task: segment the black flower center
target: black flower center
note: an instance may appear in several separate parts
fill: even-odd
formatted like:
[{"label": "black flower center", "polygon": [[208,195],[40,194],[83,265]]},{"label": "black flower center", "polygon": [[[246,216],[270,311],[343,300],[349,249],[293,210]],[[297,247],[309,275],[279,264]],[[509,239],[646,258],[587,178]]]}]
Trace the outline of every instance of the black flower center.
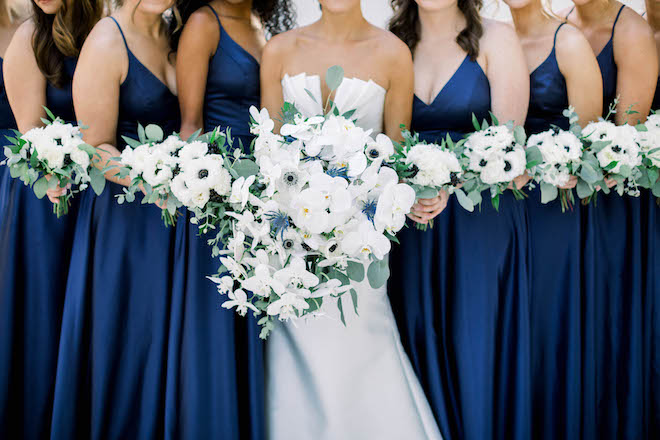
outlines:
[{"label": "black flower center", "polygon": [[199,179],[203,179],[207,178],[209,174],[208,170],[204,169],[203,169],[199,171],[198,174]]},{"label": "black flower center", "polygon": [[284,174],[283,179],[286,184],[290,186],[293,186],[297,184],[298,180],[298,176],[296,173],[292,172],[288,172]]},{"label": "black flower center", "polygon": [[564,148],[566,152],[570,152],[570,147],[568,146],[564,146]]},{"label": "black flower center", "polygon": [[283,247],[288,250],[288,249],[292,249],[294,247],[294,243],[293,240],[289,239],[285,239],[283,243]]},{"label": "black flower center", "polygon": [[460,183],[458,177],[457,173],[453,172],[451,172],[450,175],[450,182],[452,186],[456,186]]},{"label": "black flower center", "polygon": [[514,151],[514,147],[511,145],[510,145],[505,148],[505,153],[513,152]]},{"label": "black flower center", "polygon": [[512,166],[510,162],[506,161],[505,162],[504,171],[507,172],[509,172],[512,168]]},{"label": "black flower center", "polygon": [[380,155],[379,151],[377,149],[373,148],[370,151],[369,149],[368,155],[371,159],[375,159],[379,157]]},{"label": "black flower center", "polygon": [[487,161],[485,159],[481,159],[479,163],[480,168],[481,167],[485,167],[487,165]]},{"label": "black flower center", "polygon": [[617,145],[612,147],[612,151],[615,153],[620,153],[622,150],[620,146]]},{"label": "black flower center", "polygon": [[334,245],[330,246],[329,251],[331,253],[335,252],[337,249],[337,244],[332,244]]},{"label": "black flower center", "polygon": [[313,249],[307,245],[308,244],[302,243],[302,248],[307,252],[309,252]]}]

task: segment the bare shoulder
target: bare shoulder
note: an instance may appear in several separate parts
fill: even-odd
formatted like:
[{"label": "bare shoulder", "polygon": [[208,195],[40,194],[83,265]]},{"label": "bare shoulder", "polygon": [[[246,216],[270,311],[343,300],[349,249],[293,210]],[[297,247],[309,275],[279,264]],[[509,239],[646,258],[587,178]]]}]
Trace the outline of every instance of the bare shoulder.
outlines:
[{"label": "bare shoulder", "polygon": [[654,34],[652,29],[648,22],[630,7],[624,7],[615,30],[616,39],[627,46],[650,41],[654,41]]},{"label": "bare shoulder", "polygon": [[513,25],[505,22],[489,19],[483,19],[483,34],[480,40],[480,44],[486,49],[491,48],[497,48],[499,49],[509,47],[510,44],[514,44],[519,45],[519,40]]},{"label": "bare shoulder", "polygon": [[304,27],[302,28],[298,28],[278,34],[270,38],[263,50],[263,57],[270,59],[283,56],[287,53],[295,49],[299,39],[303,36]]},{"label": "bare shoulder", "polygon": [[107,60],[113,62],[117,61],[115,57],[125,52],[125,47],[122,35],[118,27],[111,18],[107,17],[100,20],[94,27],[85,41],[81,53],[81,57],[91,57],[101,60]]},{"label": "bare shoulder", "polygon": [[592,50],[588,41],[582,32],[576,27],[569,23],[565,23],[557,33],[557,40],[556,50],[562,52]]},{"label": "bare shoulder", "polygon": [[22,47],[31,47],[34,32],[36,28],[34,22],[30,19],[28,19],[19,26],[14,34],[12,41],[12,45],[16,44],[17,46]]},{"label": "bare shoulder", "polygon": [[380,56],[389,62],[408,62],[412,63],[412,55],[410,50],[407,45],[391,32],[374,26],[372,31],[374,35],[374,48]]},{"label": "bare shoulder", "polygon": [[185,28],[203,31],[217,30],[218,28],[217,19],[214,14],[210,7],[201,7],[192,13],[185,24]]}]

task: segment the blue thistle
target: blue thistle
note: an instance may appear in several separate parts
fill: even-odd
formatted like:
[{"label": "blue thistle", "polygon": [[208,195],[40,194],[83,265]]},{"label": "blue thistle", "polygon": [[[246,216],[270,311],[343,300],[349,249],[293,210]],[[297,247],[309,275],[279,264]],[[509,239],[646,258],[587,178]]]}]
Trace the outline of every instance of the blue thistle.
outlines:
[{"label": "blue thistle", "polygon": [[325,173],[331,177],[340,177],[346,179],[348,179],[348,173],[347,175],[348,170],[346,166],[342,166],[344,167],[332,167],[327,170]]},{"label": "blue thistle", "polygon": [[282,241],[284,241],[283,235],[290,225],[289,219],[287,214],[281,211],[270,211],[265,214],[265,218],[271,222],[271,230],[275,232],[275,235],[280,234]]},{"label": "blue thistle", "polygon": [[377,202],[376,200],[372,200],[363,203],[362,213],[364,213],[369,221],[375,226],[374,224],[374,220],[377,206]]}]

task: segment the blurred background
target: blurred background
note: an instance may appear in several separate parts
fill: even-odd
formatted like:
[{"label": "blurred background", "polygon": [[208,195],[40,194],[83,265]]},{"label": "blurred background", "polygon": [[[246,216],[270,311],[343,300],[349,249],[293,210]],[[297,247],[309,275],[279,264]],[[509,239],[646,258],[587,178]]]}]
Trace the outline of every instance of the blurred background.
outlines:
[{"label": "blurred background", "polygon": [[[390,0],[362,0],[362,5],[363,11],[367,19],[373,23],[380,26],[385,26],[391,14]],[[294,0],[297,8],[300,25],[308,24],[318,19],[320,15],[319,4],[317,0]],[[502,1],[485,0],[484,16],[506,21],[510,21],[510,15],[508,7]],[[644,9],[644,0],[618,0],[641,13]],[[571,0],[554,0],[552,3],[554,11],[560,10],[572,4]]]}]

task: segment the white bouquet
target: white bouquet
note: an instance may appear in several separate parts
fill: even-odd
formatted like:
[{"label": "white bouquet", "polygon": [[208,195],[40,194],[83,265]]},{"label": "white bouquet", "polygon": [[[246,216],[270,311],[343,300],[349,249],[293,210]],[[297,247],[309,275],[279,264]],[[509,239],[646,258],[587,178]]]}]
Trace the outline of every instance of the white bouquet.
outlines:
[{"label": "white bouquet", "polygon": [[66,192],[53,207],[54,213],[59,217],[68,213],[70,202],[74,194],[84,190],[91,185],[96,194],[101,194],[105,185],[105,178],[102,171],[93,165],[102,159],[95,149],[83,141],[79,127],[62,121],[46,109],[50,120],[43,119],[45,126],[34,128],[22,135],[16,130],[16,137],[7,137],[11,145],[5,147],[6,164],[10,169],[10,175],[14,178],[19,178],[25,185],[32,186],[35,195],[40,199],[44,197],[48,189],[65,188]]},{"label": "white bouquet", "polygon": [[574,200],[573,191],[569,189],[557,189],[568,183],[572,176],[577,176],[582,165],[583,143],[572,131],[566,131],[559,129],[552,129],[542,133],[531,135],[528,140],[526,153],[528,158],[529,173],[533,180],[540,185],[541,195],[541,201],[544,205],[554,200],[560,195],[562,211],[572,207]]},{"label": "white bouquet", "polygon": [[[419,136],[413,134],[408,131],[403,132],[404,141],[395,147],[396,152],[392,157],[392,165],[403,182],[409,184],[415,191],[417,198],[434,198],[443,190],[451,195],[455,192],[461,192],[463,196],[459,200],[464,202],[467,198],[461,190],[456,188],[462,183],[463,171],[458,157],[453,150],[453,144],[450,139],[440,145],[436,144],[428,144],[419,140]],[[416,224],[417,229],[426,230],[427,225]],[[468,206],[467,209],[473,209],[473,206]]]},{"label": "white bouquet", "polygon": [[[582,131],[584,138],[591,143],[590,150],[594,154],[605,177],[616,180],[617,184],[613,189],[620,195],[625,194],[636,197],[640,194],[637,181],[643,176],[639,168],[642,164],[642,156],[640,146],[638,142],[638,132],[635,127],[628,125],[617,126],[608,121],[590,122]],[[610,192],[604,182],[599,187],[606,193]]]},{"label": "white bouquet", "polygon": [[164,140],[163,130],[155,125],[149,125],[145,128],[140,125],[138,130],[139,141],[123,137],[127,145],[119,157],[113,159],[120,163],[118,177],[122,178],[129,177],[131,181],[129,187],[123,189],[124,193],[116,196],[119,204],[134,202],[136,192],[144,192],[143,202],[161,205],[163,219],[166,226],[172,226],[176,223],[177,210],[182,204],[172,192],[172,180],[181,170],[179,152],[186,146],[190,146],[176,135],[172,135]]},{"label": "white bouquet", "polygon": [[[223,266],[218,276],[212,278],[221,293],[229,296],[223,307],[236,309],[241,315],[250,310],[256,315],[261,315],[262,339],[267,337],[277,318],[282,321],[320,313],[324,299],[350,293],[357,311],[357,293],[350,283],[367,279],[374,289],[386,284],[389,273],[386,257],[391,247],[390,239],[402,228],[415,199],[415,191],[409,186],[401,183],[395,170],[384,165],[394,151],[393,143],[384,134],[372,139],[371,133],[356,126],[350,119],[350,113],[339,115],[335,109],[330,115],[304,118],[289,103],[283,107],[284,123],[280,135],[273,133],[274,124],[266,110],[251,109],[254,156],[258,168],[252,176],[241,175],[232,182],[232,192],[214,226],[218,231],[218,240],[226,244],[226,250],[217,249]],[[334,90],[341,81],[328,82]],[[343,321],[342,300],[337,304]]]},{"label": "white bouquet", "polygon": [[654,196],[660,197],[660,114],[654,114],[649,116],[646,123],[636,127],[638,131],[638,142],[641,148],[642,160],[642,166],[639,167],[643,177],[638,182],[640,186],[651,190]]},{"label": "white bouquet", "polygon": [[[527,160],[524,147],[526,138],[522,127],[513,128],[509,125],[498,125],[497,121],[493,116],[493,125],[489,125],[484,121],[481,127],[473,116],[473,122],[477,131],[458,143],[456,152],[460,155],[464,173],[464,182],[463,191],[456,192],[459,202],[470,211],[483,200],[481,194],[484,190],[489,190],[494,208],[499,210],[499,198],[509,186],[514,179],[524,173],[527,166]],[[526,197],[520,188],[514,188],[513,192],[517,199]]]}]

